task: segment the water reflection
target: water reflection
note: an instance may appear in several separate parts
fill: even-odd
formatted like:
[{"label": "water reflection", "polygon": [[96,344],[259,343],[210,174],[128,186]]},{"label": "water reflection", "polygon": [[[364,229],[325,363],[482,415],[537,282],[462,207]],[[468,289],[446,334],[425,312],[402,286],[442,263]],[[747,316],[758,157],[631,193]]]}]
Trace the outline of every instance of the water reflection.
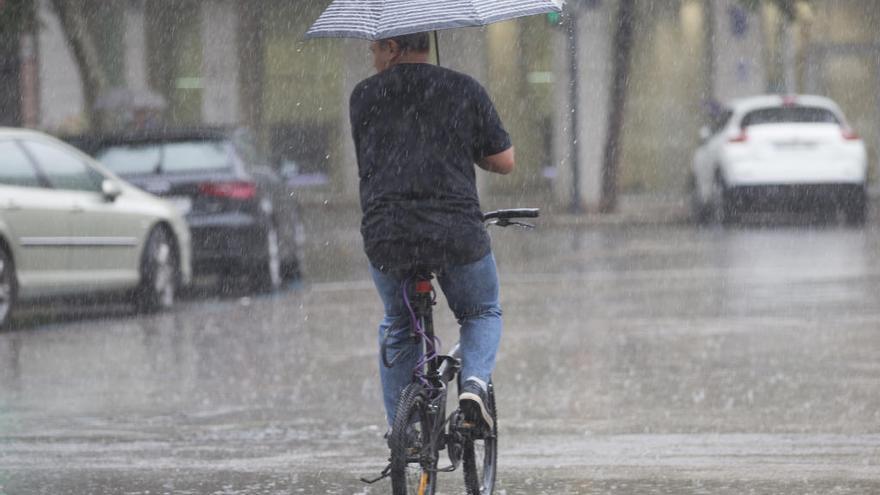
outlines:
[{"label": "water reflection", "polygon": [[[502,487],[509,493],[675,493],[706,488],[727,494],[752,485],[723,482],[710,475],[703,486],[657,475],[661,472],[686,473],[697,465],[746,478],[782,445],[786,447],[785,466],[806,464],[819,481],[830,479],[839,452],[861,480],[871,467],[880,397],[876,377],[876,323],[880,314],[872,295],[879,289],[878,232],[831,227],[803,229],[794,227],[713,229],[607,226],[576,229],[547,227],[534,232],[492,231],[502,282],[505,329],[496,375],[502,436]],[[125,486],[133,490],[198,491],[229,488],[230,493],[269,489],[310,493],[384,493],[387,487],[363,488],[356,478],[382,470],[386,458],[374,334],[380,305],[359,257],[340,257],[331,273],[314,275],[302,288],[267,297],[192,298],[170,313],[143,317],[111,313],[84,319],[64,319],[0,334],[0,397],[4,406],[1,469],[30,469],[33,476],[3,483],[10,494],[41,479],[48,486]],[[437,327],[446,344],[456,339],[455,323],[440,300]],[[51,460],[64,455],[69,469],[56,477]],[[458,473],[441,480],[453,487],[461,486]],[[752,463],[737,472],[733,467],[744,459]]]}]

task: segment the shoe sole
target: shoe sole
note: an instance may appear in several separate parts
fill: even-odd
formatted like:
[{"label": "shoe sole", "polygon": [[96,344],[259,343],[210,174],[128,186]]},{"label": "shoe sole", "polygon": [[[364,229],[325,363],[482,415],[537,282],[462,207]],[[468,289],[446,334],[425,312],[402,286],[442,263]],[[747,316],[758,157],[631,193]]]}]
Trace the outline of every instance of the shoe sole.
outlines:
[{"label": "shoe sole", "polygon": [[490,430],[494,427],[494,422],[491,415],[478,395],[473,393],[465,392],[459,396],[460,407],[467,420],[474,420],[481,417]]}]

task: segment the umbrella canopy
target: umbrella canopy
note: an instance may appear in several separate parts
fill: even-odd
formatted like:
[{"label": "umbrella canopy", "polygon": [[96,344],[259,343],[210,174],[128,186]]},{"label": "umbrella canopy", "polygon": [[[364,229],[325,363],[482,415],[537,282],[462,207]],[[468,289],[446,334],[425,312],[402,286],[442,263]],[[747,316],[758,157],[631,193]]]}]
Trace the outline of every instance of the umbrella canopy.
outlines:
[{"label": "umbrella canopy", "polygon": [[330,37],[360,38],[373,41],[407,34],[453,28],[484,25],[525,16],[562,11],[557,0],[334,0],[307,32],[305,38]]}]

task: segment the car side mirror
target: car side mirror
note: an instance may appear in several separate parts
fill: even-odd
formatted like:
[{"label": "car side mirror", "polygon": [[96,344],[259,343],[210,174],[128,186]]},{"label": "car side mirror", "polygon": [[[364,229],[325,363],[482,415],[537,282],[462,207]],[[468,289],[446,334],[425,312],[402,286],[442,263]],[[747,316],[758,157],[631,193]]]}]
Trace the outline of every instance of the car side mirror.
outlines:
[{"label": "car side mirror", "polygon": [[712,134],[710,128],[707,126],[702,126],[699,131],[699,136],[701,141],[703,142],[708,141]]},{"label": "car side mirror", "polygon": [[122,194],[122,190],[119,185],[114,180],[106,179],[102,181],[101,187],[102,195],[105,201],[110,202],[114,201]]}]

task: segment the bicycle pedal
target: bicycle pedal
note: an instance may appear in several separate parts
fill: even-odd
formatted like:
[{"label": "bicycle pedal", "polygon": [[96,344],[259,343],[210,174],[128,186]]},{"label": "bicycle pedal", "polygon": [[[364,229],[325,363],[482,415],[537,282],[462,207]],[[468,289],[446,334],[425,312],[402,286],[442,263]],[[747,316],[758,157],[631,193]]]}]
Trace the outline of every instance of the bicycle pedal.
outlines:
[{"label": "bicycle pedal", "polygon": [[492,434],[487,428],[485,424],[481,421],[478,422],[464,421],[459,426],[459,432],[466,437],[473,440],[477,440],[491,438]]}]

